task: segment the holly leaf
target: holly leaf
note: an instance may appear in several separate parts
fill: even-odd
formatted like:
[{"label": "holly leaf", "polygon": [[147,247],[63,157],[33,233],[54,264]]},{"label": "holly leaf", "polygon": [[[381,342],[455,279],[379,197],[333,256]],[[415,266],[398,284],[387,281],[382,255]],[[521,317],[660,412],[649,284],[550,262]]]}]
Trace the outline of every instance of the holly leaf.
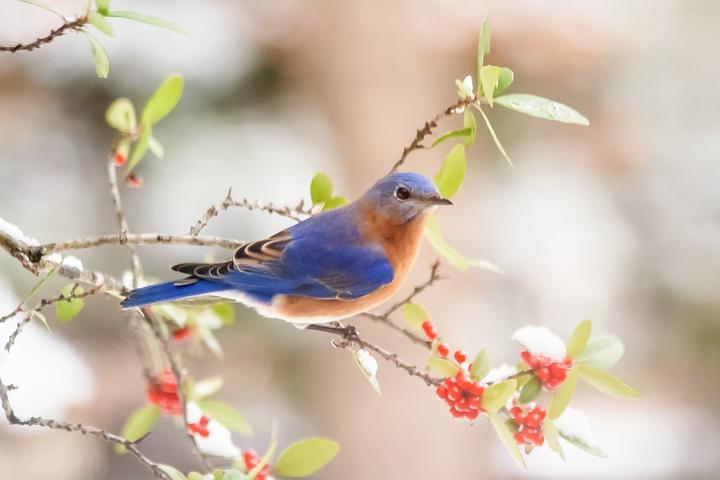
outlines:
[{"label": "holly leaf", "polygon": [[479,381],[487,375],[490,370],[490,366],[489,357],[485,349],[483,349],[477,354],[472,362],[472,366],[470,370],[470,375],[471,379],[475,382]]},{"label": "holly leaf", "polygon": [[[128,418],[122,430],[121,436],[130,441],[135,441],[149,433],[161,417],[161,413],[158,406],[150,404],[139,408],[132,412]],[[116,445],[115,448],[116,453],[124,453],[128,450],[122,445]]]},{"label": "holly leaf", "polygon": [[82,30],[90,44],[95,66],[97,77],[104,79],[108,77],[110,69],[110,62],[106,51],[100,42],[91,34],[87,30]]},{"label": "holly leaf", "polygon": [[252,435],[252,428],[244,416],[233,407],[225,403],[218,401],[205,399],[197,402],[198,406],[205,414],[221,423],[231,430],[235,431],[243,435],[248,436]]},{"label": "holly leaf", "polygon": [[554,424],[550,419],[546,418],[543,422],[542,427],[543,434],[551,450],[555,452],[560,456],[562,460],[565,460],[565,456],[559,441],[559,433],[557,428]]},{"label": "holly leaf", "polygon": [[533,375],[522,387],[519,398],[519,403],[526,404],[532,402],[538,395],[542,389],[542,385],[538,378]]},{"label": "holly leaf", "polygon": [[125,133],[132,131],[137,127],[136,113],[132,102],[127,98],[122,97],[113,101],[106,111],[105,116],[106,122],[115,129]]},{"label": "holly leaf", "polygon": [[462,184],[465,176],[466,166],[465,146],[459,144],[454,146],[448,154],[443,160],[440,171],[435,175],[434,180],[440,192],[444,198],[450,198],[456,194]]},{"label": "holly leaf", "polygon": [[577,325],[570,337],[567,344],[567,355],[572,359],[577,358],[584,350],[592,332],[592,324],[590,320],[584,320]]},{"label": "holly leaf", "polygon": [[313,474],[328,464],[336,456],[340,449],[340,445],[336,442],[332,440],[324,438],[315,437],[300,440],[287,447],[280,455],[273,468],[273,474],[282,477],[288,477],[292,478],[305,477]]},{"label": "holly leaf", "polygon": [[578,381],[579,371],[579,367],[576,365],[570,369],[564,382],[555,392],[550,403],[548,411],[548,417],[551,419],[556,419],[561,415],[570,402],[576,390]]},{"label": "holly leaf", "polygon": [[454,363],[446,359],[433,356],[431,356],[427,361],[426,365],[431,369],[435,370],[439,373],[444,377],[454,377],[457,373],[459,371],[459,367]]},{"label": "holly leaf", "polygon": [[315,205],[326,202],[332,198],[333,190],[333,183],[330,177],[323,173],[318,173],[313,178],[310,185],[310,192],[313,205]]},{"label": "holly leaf", "polygon": [[529,94],[509,94],[501,96],[495,98],[495,102],[504,107],[529,115],[539,118],[557,121],[558,122],[588,126],[590,122],[581,114],[567,105],[545,98]]},{"label": "holly leaf", "polygon": [[111,11],[106,14],[106,16],[111,17],[122,18],[139,22],[178,32],[182,34],[189,35],[189,32],[181,26],[171,21],[162,18],[131,11]]},{"label": "holly leaf", "polygon": [[624,347],[621,341],[616,336],[597,336],[590,339],[581,355],[577,356],[577,362],[599,368],[610,368],[620,360],[624,353]]},{"label": "holly leaf", "polygon": [[153,94],[145,105],[141,115],[141,121],[144,125],[149,124],[153,125],[159,122],[175,108],[181,99],[184,87],[183,77],[177,74],[174,74],[167,77]]},{"label": "holly leaf", "polygon": [[[73,298],[70,300],[61,300],[55,303],[56,318],[60,321],[69,321],[81,312],[84,306],[84,298]],[[78,285],[74,284],[67,284],[62,290],[62,295],[69,298],[73,293],[76,295],[80,295],[84,293],[84,289]]]},{"label": "holly leaf", "polygon": [[587,383],[596,389],[610,396],[617,398],[636,398],[640,396],[640,392],[622,381],[618,378],[601,369],[585,364],[580,363],[579,367],[580,377]]},{"label": "holly leaf", "polygon": [[496,412],[487,412],[487,416],[495,429],[503,444],[508,451],[519,466],[524,469],[527,467],[524,459],[511,432],[506,424]]},{"label": "holly leaf", "polygon": [[108,36],[112,37],[114,36],[114,32],[111,26],[107,21],[104,16],[99,13],[95,11],[90,10],[88,13],[88,21],[96,28],[100,31]]},{"label": "holly leaf", "polygon": [[486,388],[481,398],[481,402],[482,408],[489,412],[495,412],[504,406],[509,398],[514,394],[517,385],[515,379],[510,379],[495,383]]},{"label": "holly leaf", "polygon": [[405,322],[409,328],[414,329],[421,330],[423,323],[428,320],[429,317],[423,308],[416,304],[412,303],[407,304],[403,305],[402,310],[403,318]]}]

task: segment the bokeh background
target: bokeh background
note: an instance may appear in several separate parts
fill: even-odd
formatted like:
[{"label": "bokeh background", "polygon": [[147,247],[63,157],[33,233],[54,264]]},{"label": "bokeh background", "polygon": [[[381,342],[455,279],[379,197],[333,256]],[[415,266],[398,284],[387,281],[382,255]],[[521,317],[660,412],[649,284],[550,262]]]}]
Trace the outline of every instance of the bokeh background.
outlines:
[{"label": "bokeh background", "polygon": [[[332,349],[326,335],[302,332],[239,307],[237,324],[219,333],[226,357],[200,356],[190,363],[196,377],[222,372],[227,383],[219,396],[245,413],[257,432],[253,438],[235,437],[239,447],[264,449],[276,420],[281,445],[301,436],[321,434],[339,440],[343,451],[316,479],[718,478],[720,423],[717,412],[720,324],[720,94],[720,63],[716,60],[720,3],[710,0],[623,1],[375,0],[155,1],[113,0],[114,8],[139,10],[176,20],[192,33],[191,37],[116,19],[116,38],[104,40],[113,65],[109,80],[96,79],[87,41],[72,33],[35,52],[0,55],[0,216],[43,242],[114,232],[114,217],[104,174],[111,133],[102,116],[113,97],[128,96],[140,105],[169,72],[180,72],[187,81],[180,107],[154,131],[167,150],[164,159],[147,158],[140,167],[146,187],[123,192],[132,231],[182,233],[232,186],[237,196],[289,205],[306,196],[314,172],[330,173],[340,191],[353,199],[385,172],[424,122],[455,99],[454,80],[474,71],[476,37],[482,18],[488,14],[493,32],[490,63],[512,67],[517,77],[511,91],[535,93],[572,105],[592,120],[589,128],[547,122],[500,109],[490,112],[496,129],[517,167],[509,168],[485,131],[470,155],[468,176],[454,206],[439,215],[448,239],[469,257],[490,259],[505,270],[504,276],[478,269],[465,273],[444,266],[445,280],[420,298],[449,343],[472,353],[487,346],[496,362],[515,361],[518,349],[507,339],[518,325],[544,323],[565,337],[579,320],[592,318],[597,332],[618,334],[625,342],[627,355],[614,371],[644,392],[640,401],[616,401],[582,387],[574,404],[589,413],[594,432],[611,457],[599,460],[567,445],[567,463],[543,450],[532,454],[526,473],[517,469],[488,426],[453,421],[425,384],[381,363],[382,398],[373,393],[347,352]],[[65,325],[51,319],[53,334],[31,325],[10,357],[0,355],[1,377],[22,387],[12,396],[21,415],[41,414],[120,429],[127,414],[144,401],[144,385],[126,326],[114,301],[92,297],[80,317]],[[0,430],[0,478],[139,479],[150,475],[132,460],[114,455],[107,444],[75,434],[8,427],[3,420]],[[57,24],[53,14],[12,0],[0,1],[0,44],[32,40]],[[246,240],[262,237],[289,225],[283,218],[230,210],[204,232]],[[164,422],[143,445],[149,456],[188,470],[195,465],[173,423]],[[209,250],[187,247],[145,247],[140,252],[147,274],[169,279],[168,264],[205,257]],[[35,281],[8,256],[0,256],[0,306],[8,312]],[[363,333],[406,358],[422,363],[424,353],[393,332],[359,320]],[[79,252],[85,266],[121,274],[128,264],[126,250],[111,247]],[[432,175],[446,149],[413,153],[407,168]],[[426,244],[412,277],[424,279],[434,254]],[[80,1],[50,1],[68,15],[80,11]],[[439,130],[455,128],[460,119],[450,119]],[[0,325],[4,338],[15,324]]]}]

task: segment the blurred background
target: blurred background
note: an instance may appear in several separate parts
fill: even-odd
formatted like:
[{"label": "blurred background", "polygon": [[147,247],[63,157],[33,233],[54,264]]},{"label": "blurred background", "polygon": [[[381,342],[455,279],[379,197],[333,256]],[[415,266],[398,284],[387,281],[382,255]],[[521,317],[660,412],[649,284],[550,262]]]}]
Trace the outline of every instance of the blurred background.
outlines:
[{"label": "blurred background", "polygon": [[[168,73],[180,72],[187,81],[181,105],[153,132],[166,148],[165,159],[147,158],[138,170],[146,182],[141,190],[122,189],[131,231],[184,233],[210,205],[221,201],[231,186],[236,196],[290,205],[305,197],[313,174],[322,170],[335,179],[337,191],[353,199],[387,171],[421,125],[455,99],[454,80],[474,72],[477,35],[483,16],[490,16],[493,49],[485,62],[512,68],[517,78],[510,91],[534,93],[572,105],[592,121],[589,128],[547,122],[498,108],[489,114],[516,167],[508,167],[484,130],[470,155],[468,177],[452,208],[439,213],[448,240],[469,257],[493,260],[506,274],[443,268],[445,280],[419,298],[449,343],[471,353],[487,346],[495,363],[517,361],[518,348],[508,338],[517,326],[543,323],[565,338],[581,319],[592,318],[597,333],[615,333],[626,343],[626,357],[612,370],[644,393],[639,401],[618,401],[581,387],[574,404],[588,413],[597,439],[611,457],[598,459],[567,445],[567,463],[545,449],[532,453],[526,473],[517,468],[488,425],[452,421],[441,401],[421,382],[381,362],[379,376],[384,395],[379,398],[362,377],[348,352],[331,349],[328,337],[264,319],[239,306],[237,324],[218,333],[226,357],[196,356],[189,365],[196,378],[221,372],[227,383],[218,396],[243,411],[257,431],[253,438],[234,437],[239,447],[264,450],[276,419],[281,446],[301,436],[322,435],[339,440],[343,451],[316,479],[716,478],[720,460],[720,420],[717,411],[720,323],[720,119],[720,62],[716,61],[720,4],[712,0],[521,1],[415,0],[340,2],[332,0],[190,1],[113,0],[114,9],[138,10],[172,19],[191,31],[190,37],[123,20],[112,20],[117,38],[103,40],[113,64],[109,80],[96,79],[87,40],[72,33],[32,53],[0,54],[0,216],[43,242],[115,232],[115,220],[106,184],[106,157],[113,133],[102,117],[112,98],[127,96],[140,106]],[[92,297],[80,317],[64,325],[50,318],[53,334],[31,323],[10,356],[0,356],[2,379],[21,386],[12,396],[19,414],[52,416],[120,430],[128,413],[145,401],[142,371],[118,305],[105,297]],[[111,479],[150,478],[144,468],[95,439],[62,432],[8,427],[4,419],[0,428],[0,478]],[[0,1],[0,45],[32,40],[58,25],[56,16],[27,4]],[[212,222],[204,233],[242,239],[258,239],[289,225],[286,219],[233,209]],[[142,446],[148,456],[187,470],[196,467],[182,435],[166,420]],[[140,251],[147,275],[170,279],[168,264],[203,259],[209,249],[186,247],[144,247]],[[0,314],[11,310],[36,281],[7,255],[0,255]],[[424,352],[391,331],[358,319],[363,334],[416,363],[424,362]],[[78,252],[86,267],[121,274],[128,266],[127,251],[110,247]],[[412,154],[407,169],[433,175],[448,147]],[[425,279],[434,254],[426,244],[413,273],[413,283]],[[81,11],[81,1],[50,2],[67,15]],[[458,128],[460,118],[443,122],[440,132]],[[0,325],[4,339],[16,325]]]}]

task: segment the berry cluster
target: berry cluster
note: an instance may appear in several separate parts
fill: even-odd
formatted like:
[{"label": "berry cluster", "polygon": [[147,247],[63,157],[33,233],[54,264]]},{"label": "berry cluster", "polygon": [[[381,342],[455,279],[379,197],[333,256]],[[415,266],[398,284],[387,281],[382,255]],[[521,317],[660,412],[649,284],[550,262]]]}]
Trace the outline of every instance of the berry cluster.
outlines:
[{"label": "berry cluster", "polygon": [[522,360],[528,365],[545,388],[551,390],[560,386],[566,379],[568,370],[572,365],[572,361],[569,357],[562,361],[554,361],[546,357],[538,355],[533,355],[528,351],[522,351],[521,356]]},{"label": "berry cluster", "polygon": [[438,335],[434,325],[430,320],[427,320],[422,323],[421,327],[426,336],[429,341],[434,341]]},{"label": "berry cluster", "polygon": [[165,369],[162,373],[152,377],[148,383],[146,391],[147,397],[149,402],[160,407],[163,413],[171,415],[182,415],[182,405],[178,393],[178,388],[174,374],[171,369]]},{"label": "berry cluster", "polygon": [[[255,450],[248,450],[243,453],[243,460],[245,465],[246,471],[249,471],[256,467],[260,462],[260,458]],[[269,473],[269,465],[266,464],[258,473],[255,479],[258,480],[273,480]]]},{"label": "berry cluster", "polygon": [[436,392],[437,396],[445,401],[450,408],[450,412],[454,418],[466,418],[470,420],[475,420],[478,416],[484,410],[481,406],[481,397],[485,390],[483,386],[476,382],[471,381],[464,370],[460,370],[455,377],[449,377],[444,380],[443,384],[437,387]]},{"label": "berry cluster", "polygon": [[188,424],[188,431],[193,434],[197,434],[204,438],[208,437],[210,433],[208,429],[209,420],[210,420],[207,416],[203,415],[198,422]]},{"label": "berry cluster", "polygon": [[546,412],[544,408],[540,406],[536,406],[532,408],[525,409],[520,406],[516,405],[510,409],[510,415],[518,426],[518,431],[514,434],[514,438],[519,445],[540,446],[544,443],[544,437],[542,431],[542,423],[546,416]]}]

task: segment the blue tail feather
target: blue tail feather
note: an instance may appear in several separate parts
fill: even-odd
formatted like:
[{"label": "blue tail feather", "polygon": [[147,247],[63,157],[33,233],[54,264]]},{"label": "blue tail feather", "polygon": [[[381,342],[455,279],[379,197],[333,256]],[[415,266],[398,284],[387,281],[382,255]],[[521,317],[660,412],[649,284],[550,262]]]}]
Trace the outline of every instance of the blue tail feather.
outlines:
[{"label": "blue tail feather", "polygon": [[173,281],[142,287],[134,290],[120,303],[123,308],[141,307],[152,304],[178,300],[185,298],[227,290],[227,286],[219,283],[202,280],[198,280],[197,282],[189,284],[177,284]]}]

